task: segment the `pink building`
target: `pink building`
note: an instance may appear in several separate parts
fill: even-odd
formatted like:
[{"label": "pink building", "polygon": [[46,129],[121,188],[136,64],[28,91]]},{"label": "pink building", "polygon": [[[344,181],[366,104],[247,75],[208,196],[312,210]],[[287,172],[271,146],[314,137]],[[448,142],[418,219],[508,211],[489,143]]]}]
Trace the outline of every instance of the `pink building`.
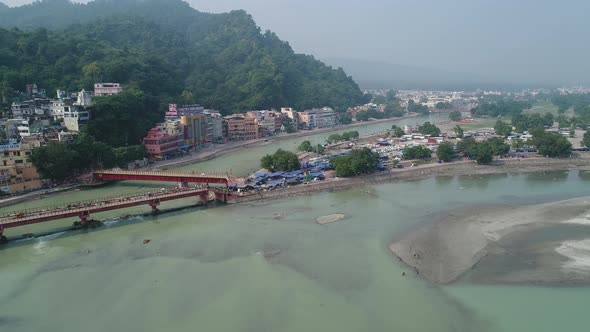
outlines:
[{"label": "pink building", "polygon": [[178,135],[171,135],[161,128],[155,127],[149,131],[147,135],[143,140],[143,144],[150,156],[150,159],[166,159],[167,156],[173,155],[179,152],[180,147],[183,137]]},{"label": "pink building", "polygon": [[115,95],[123,91],[123,89],[120,85],[119,83],[95,83],[94,88],[94,95],[97,96],[108,96]]}]

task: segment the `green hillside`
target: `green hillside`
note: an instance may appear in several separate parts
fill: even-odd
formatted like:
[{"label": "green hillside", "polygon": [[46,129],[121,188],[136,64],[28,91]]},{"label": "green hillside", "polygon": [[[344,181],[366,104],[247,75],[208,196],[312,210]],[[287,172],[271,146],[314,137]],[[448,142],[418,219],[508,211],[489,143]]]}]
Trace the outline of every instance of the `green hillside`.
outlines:
[{"label": "green hillside", "polygon": [[26,83],[37,83],[48,91],[90,89],[95,81],[121,82],[128,87],[134,87],[158,98],[161,107],[171,101],[202,104],[207,107],[218,109],[227,114],[271,107],[290,106],[300,109],[327,105],[339,109],[368,101],[357,85],[342,69],[334,69],[307,55],[295,54],[287,42],[282,41],[272,32],[261,32],[250,15],[242,11],[219,14],[200,13],[181,0],[97,0],[86,5],[71,3],[65,0],[46,0],[29,5],[0,10],[0,59],[0,88],[3,94],[9,94],[11,89],[22,90]]}]

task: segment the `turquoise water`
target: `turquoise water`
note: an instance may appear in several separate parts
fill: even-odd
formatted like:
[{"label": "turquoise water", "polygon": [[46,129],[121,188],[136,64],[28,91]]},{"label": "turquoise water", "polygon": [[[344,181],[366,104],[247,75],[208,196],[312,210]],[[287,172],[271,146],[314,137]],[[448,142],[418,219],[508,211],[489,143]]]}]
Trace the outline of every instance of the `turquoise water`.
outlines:
[{"label": "turquoise water", "polygon": [[[582,331],[586,331],[590,318],[584,313],[590,288],[555,288],[524,286],[478,286],[464,283],[445,287],[430,284],[400,264],[387,248],[394,239],[450,209],[491,204],[525,204],[588,196],[589,173],[563,172],[465,177],[443,177],[403,183],[386,184],[280,200],[239,205],[215,205],[205,208],[189,208],[163,215],[138,217],[130,221],[117,220],[120,211],[96,215],[100,219],[114,219],[104,227],[95,231],[64,233],[11,244],[0,250],[0,331],[200,331]],[[106,188],[53,195],[44,200],[25,203],[22,207],[143,190],[141,182],[125,182]],[[67,226],[71,220],[10,230],[8,236]],[[345,220],[329,225],[317,225],[315,218],[334,213],[346,214]],[[138,207],[124,212],[134,214],[147,212],[149,207]],[[191,202],[186,201],[164,204],[164,209]],[[248,155],[265,151],[256,149],[240,152]]]}]

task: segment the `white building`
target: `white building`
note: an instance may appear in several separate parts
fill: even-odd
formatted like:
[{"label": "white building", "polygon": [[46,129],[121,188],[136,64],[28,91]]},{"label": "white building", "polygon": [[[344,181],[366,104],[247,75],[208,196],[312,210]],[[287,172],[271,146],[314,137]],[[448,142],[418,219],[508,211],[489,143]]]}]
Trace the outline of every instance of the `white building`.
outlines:
[{"label": "white building", "polygon": [[89,112],[82,108],[77,106],[66,106],[64,112],[64,124],[69,131],[75,132],[79,132],[82,125],[86,124],[90,120],[90,116]]},{"label": "white building", "polygon": [[115,95],[123,91],[123,89],[120,85],[119,83],[95,83],[94,88],[94,95],[97,96],[108,96]]}]

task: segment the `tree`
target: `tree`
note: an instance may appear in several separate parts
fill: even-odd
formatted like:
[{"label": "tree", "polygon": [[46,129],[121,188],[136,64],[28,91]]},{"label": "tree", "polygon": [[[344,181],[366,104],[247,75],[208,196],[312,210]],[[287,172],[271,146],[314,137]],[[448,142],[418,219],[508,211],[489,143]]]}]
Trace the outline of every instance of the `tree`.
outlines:
[{"label": "tree", "polygon": [[328,144],[332,144],[343,140],[342,136],[339,134],[331,134],[326,140],[326,141]]},{"label": "tree", "polygon": [[449,119],[452,121],[459,122],[461,120],[462,116],[461,112],[459,111],[454,111],[450,113],[449,114]]},{"label": "tree", "polygon": [[52,142],[44,146],[33,149],[31,157],[31,160],[33,164],[44,178],[58,180],[63,180],[73,175],[71,171],[78,169],[80,158],[79,154],[76,152],[67,148],[65,144],[61,142]]},{"label": "tree", "polygon": [[455,153],[454,147],[452,143],[448,142],[443,142],[438,146],[437,155],[438,159],[442,161],[446,162],[450,161],[453,157]]},{"label": "tree", "polygon": [[339,115],[339,122],[344,125],[347,125],[352,123],[352,117],[350,114],[344,113]]},{"label": "tree", "polygon": [[584,146],[590,148],[590,130],[587,130],[584,135],[583,137],[583,141],[582,142]]},{"label": "tree", "polygon": [[359,137],[360,136],[358,131],[351,131],[349,132],[345,132],[341,135],[341,139],[347,141],[349,141],[354,139],[358,139]]},{"label": "tree", "polygon": [[513,139],[511,142],[512,149],[513,148],[517,149],[520,148],[524,148],[525,144],[524,140],[520,139]]},{"label": "tree", "polygon": [[369,115],[367,111],[359,111],[356,116],[356,120],[359,121],[368,121],[369,119]]},{"label": "tree", "polygon": [[494,130],[495,130],[497,135],[504,137],[508,137],[511,134],[512,130],[512,126],[501,120],[497,120],[496,125],[495,123]]},{"label": "tree", "polygon": [[474,153],[474,157],[477,163],[481,165],[491,163],[493,160],[493,149],[491,145],[486,143],[486,141],[476,144]]},{"label": "tree", "polygon": [[536,130],[533,134],[532,144],[536,147],[539,153],[544,156],[553,157],[566,157],[570,155],[572,150],[572,146],[570,142],[562,135],[556,133],[546,132],[542,130]]},{"label": "tree", "polygon": [[429,113],[429,111],[427,107],[419,103],[417,103],[413,100],[409,100],[408,102],[407,111],[412,113],[427,114]]},{"label": "tree", "polygon": [[478,143],[476,142],[474,138],[467,138],[462,140],[457,143],[457,150],[461,151],[464,155],[470,158],[474,158],[475,157],[476,149]]},{"label": "tree", "polygon": [[313,149],[313,148],[310,141],[306,140],[301,143],[298,148],[299,151],[311,152]]},{"label": "tree", "polygon": [[148,131],[159,121],[163,119],[163,113],[158,110],[157,101],[145,95],[142,91],[134,89],[128,89],[116,95],[95,98],[95,104],[92,113],[92,118],[88,125],[88,133],[100,141],[115,147],[139,144]]},{"label": "tree", "polygon": [[452,109],[453,107],[451,103],[445,102],[438,102],[435,106],[436,109]]},{"label": "tree", "polygon": [[379,162],[379,154],[371,151],[370,149],[365,147],[365,148],[353,150],[349,155],[335,158],[331,162],[332,167],[336,172],[336,176],[343,177],[349,177],[358,175],[371,173],[377,170]]},{"label": "tree", "polygon": [[489,145],[491,149],[494,156],[500,156],[505,155],[509,152],[510,148],[511,147],[507,144],[506,144],[504,140],[499,138],[492,138],[485,141],[484,140],[485,144]]},{"label": "tree", "polygon": [[456,125],[453,130],[457,138],[461,138],[461,140],[464,136],[464,131],[462,127],[458,125]]},{"label": "tree", "polygon": [[417,145],[419,146],[409,147],[406,148],[402,151],[403,155],[403,159],[407,160],[422,159],[430,159],[432,156],[432,151],[429,149],[421,145]]},{"label": "tree", "polygon": [[429,123],[431,122],[425,122],[423,125],[418,127],[418,131],[424,135],[430,135],[436,137],[436,136],[440,136],[441,132],[440,127],[439,129],[436,125]]},{"label": "tree", "polygon": [[265,155],[261,160],[261,167],[273,171],[292,171],[300,169],[301,167],[299,160],[296,154],[292,152],[287,151],[279,149],[272,155]]},{"label": "tree", "polygon": [[285,131],[288,133],[293,133],[297,132],[297,127],[296,129],[294,125],[292,119],[286,116],[283,116],[281,120],[282,121],[282,125],[285,127]]},{"label": "tree", "polygon": [[313,149],[313,153],[314,152],[318,154],[323,155],[325,152],[325,148],[321,144],[317,144]]},{"label": "tree", "polygon": [[405,133],[403,129],[395,125],[393,125],[392,128],[393,132],[393,136],[399,138],[405,135]]}]

